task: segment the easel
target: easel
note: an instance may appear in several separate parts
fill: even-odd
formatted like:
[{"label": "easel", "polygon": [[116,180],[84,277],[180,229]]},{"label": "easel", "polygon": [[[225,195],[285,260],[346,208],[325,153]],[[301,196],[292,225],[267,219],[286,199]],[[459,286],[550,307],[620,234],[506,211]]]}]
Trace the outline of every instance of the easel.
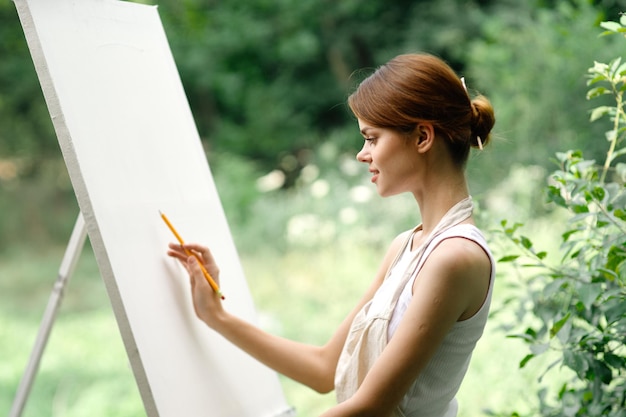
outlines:
[{"label": "easel", "polygon": [[53,325],[64,294],[67,283],[74,272],[76,265],[83,248],[87,235],[87,231],[83,217],[80,212],[77,219],[59,269],[58,275],[47,304],[37,337],[26,368],[17,390],[9,417],[20,417],[22,413],[27,400]]}]

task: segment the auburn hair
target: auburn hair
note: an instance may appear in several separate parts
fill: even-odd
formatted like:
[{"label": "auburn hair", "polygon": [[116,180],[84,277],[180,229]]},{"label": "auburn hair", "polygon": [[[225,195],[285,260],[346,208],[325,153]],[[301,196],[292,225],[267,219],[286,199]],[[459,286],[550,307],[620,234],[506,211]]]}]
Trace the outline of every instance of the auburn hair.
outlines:
[{"label": "auburn hair", "polygon": [[453,159],[460,165],[464,165],[468,159],[470,147],[483,147],[489,142],[491,131],[495,123],[494,110],[489,100],[481,94],[471,99],[463,82],[443,60],[428,54],[406,54],[398,56],[381,66],[361,83],[348,99],[348,104],[355,116],[377,127],[394,129],[407,134],[413,132],[419,122],[429,122],[433,124],[437,136],[445,140]]}]

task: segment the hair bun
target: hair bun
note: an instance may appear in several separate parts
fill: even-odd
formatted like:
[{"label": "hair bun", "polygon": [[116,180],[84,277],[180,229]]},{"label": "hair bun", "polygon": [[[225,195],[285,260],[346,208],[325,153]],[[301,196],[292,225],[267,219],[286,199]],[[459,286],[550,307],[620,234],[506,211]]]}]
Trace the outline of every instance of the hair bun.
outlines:
[{"label": "hair bun", "polygon": [[470,142],[471,146],[481,148],[489,142],[491,131],[495,123],[495,117],[494,110],[489,100],[484,96],[480,95],[471,100],[472,115],[471,126],[471,133]]}]

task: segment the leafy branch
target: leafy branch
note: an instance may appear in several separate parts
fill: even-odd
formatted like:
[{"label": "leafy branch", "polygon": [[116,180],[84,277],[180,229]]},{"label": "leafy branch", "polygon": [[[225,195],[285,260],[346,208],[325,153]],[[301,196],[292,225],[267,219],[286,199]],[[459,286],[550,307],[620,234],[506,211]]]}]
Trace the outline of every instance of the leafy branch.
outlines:
[{"label": "leafy branch", "polygon": [[[626,165],[616,160],[625,154],[626,118],[623,95],[626,90],[626,65],[619,57],[607,64],[596,62],[588,71],[588,100],[608,95],[614,102],[610,105],[599,105],[591,111],[590,122],[609,117],[611,129],[604,134],[608,144],[605,162],[600,167],[592,160],[585,159],[582,152],[571,150],[555,154],[559,169],[550,175],[546,189],[547,201],[566,211],[568,217],[565,231],[561,234],[560,262],[554,265],[548,262],[547,251],[537,251],[531,239],[518,233],[523,224],[517,223],[510,226],[506,220],[501,222],[501,233],[514,247],[513,252],[500,257],[499,262],[509,262],[515,269],[533,267],[533,275],[523,277],[534,282],[519,300],[520,308],[534,318],[524,332],[510,336],[519,338],[529,345],[530,352],[519,362],[522,368],[532,359],[550,350],[559,354],[559,358],[548,365],[541,377],[560,365],[571,369],[577,375],[564,383],[559,391],[549,395],[545,388],[539,394],[541,416],[597,416],[626,417]],[[603,22],[604,34],[626,34],[626,15],[617,22]]]}]

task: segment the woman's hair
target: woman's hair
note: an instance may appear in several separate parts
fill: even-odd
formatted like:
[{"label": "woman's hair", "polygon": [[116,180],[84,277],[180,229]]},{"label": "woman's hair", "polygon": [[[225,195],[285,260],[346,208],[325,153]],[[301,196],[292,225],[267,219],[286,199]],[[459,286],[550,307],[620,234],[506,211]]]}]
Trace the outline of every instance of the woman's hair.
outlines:
[{"label": "woman's hair", "polygon": [[489,100],[481,95],[471,99],[463,82],[448,65],[439,58],[426,54],[408,54],[398,56],[383,65],[361,83],[354,93],[348,98],[348,103],[353,113],[359,118],[377,127],[394,129],[408,134],[413,132],[419,122],[429,122],[433,124],[437,136],[445,139],[454,161],[463,166],[468,158],[470,147],[482,147],[489,142],[491,131],[495,123],[494,110]]}]

